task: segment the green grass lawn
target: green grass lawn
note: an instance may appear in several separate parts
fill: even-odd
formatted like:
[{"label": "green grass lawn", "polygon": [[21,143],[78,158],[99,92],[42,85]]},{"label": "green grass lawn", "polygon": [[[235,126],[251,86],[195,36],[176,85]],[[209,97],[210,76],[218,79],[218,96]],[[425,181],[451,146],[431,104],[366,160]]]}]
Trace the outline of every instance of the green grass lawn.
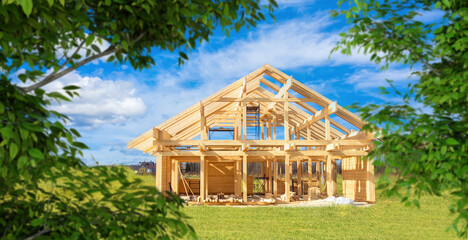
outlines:
[{"label": "green grass lawn", "polygon": [[[456,239],[456,234],[452,231],[446,232],[445,229],[454,221],[454,216],[449,214],[448,206],[452,203],[448,197],[423,196],[420,201],[421,208],[407,207],[395,198],[385,199],[379,198],[377,193],[377,204],[367,207],[340,206],[332,207],[300,207],[266,206],[227,207],[221,206],[195,206],[185,207],[184,211],[191,217],[190,222],[201,239]],[[154,185],[154,176],[139,176],[149,185]],[[338,178],[338,189],[340,186],[340,178]]]}]

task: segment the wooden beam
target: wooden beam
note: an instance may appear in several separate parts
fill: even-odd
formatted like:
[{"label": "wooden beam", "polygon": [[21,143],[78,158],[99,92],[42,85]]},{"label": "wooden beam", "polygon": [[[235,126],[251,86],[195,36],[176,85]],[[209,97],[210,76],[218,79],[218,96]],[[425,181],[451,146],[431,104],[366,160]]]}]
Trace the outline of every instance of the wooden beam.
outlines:
[{"label": "wooden beam", "polygon": [[177,194],[179,194],[178,190],[179,176],[179,162],[176,160],[171,159],[172,164],[171,167],[171,187],[173,192]]},{"label": "wooden beam", "polygon": [[278,176],[277,161],[276,157],[273,161],[273,193],[275,200],[275,202],[278,194]]},{"label": "wooden beam", "polygon": [[247,185],[248,187],[248,180],[247,173],[248,175],[247,169],[248,171],[247,164],[247,155],[243,155],[243,189],[243,202],[246,203],[247,203],[248,197],[247,199],[248,190]]},{"label": "wooden beam", "polygon": [[290,195],[291,181],[290,164],[290,159],[289,154],[286,154],[285,159],[285,190],[286,202],[290,202]]},{"label": "wooden beam", "polygon": [[[286,101],[284,103],[284,121],[283,125],[284,129],[284,136],[285,140],[290,140],[289,129],[289,103],[290,102]],[[287,100],[288,97],[288,93],[289,92],[285,91],[284,95]]]},{"label": "wooden beam", "polygon": [[[276,96],[271,98],[267,97],[262,97],[238,98],[234,98],[224,97],[216,99],[215,102],[240,102],[244,101],[249,102],[270,102],[270,105],[276,105],[277,102],[283,102],[287,100],[285,98],[277,98]],[[315,99],[309,98],[302,98],[290,97],[287,99],[290,102],[313,102],[314,100]],[[268,106],[268,110],[271,111],[272,109],[273,111],[274,106],[271,107],[271,110],[269,110],[271,106]]]},{"label": "wooden beam", "polygon": [[[291,88],[292,84],[292,76],[290,76],[288,80],[278,92],[275,96],[274,98],[278,99],[279,98],[284,98],[284,99],[286,102],[289,101],[287,91]],[[273,102],[269,104],[267,111],[271,112],[274,108],[276,104],[276,102]]]},{"label": "wooden beam", "polygon": [[302,186],[302,160],[300,159],[298,160],[297,161],[297,189],[298,187],[297,193],[299,196],[303,195]]},{"label": "wooden beam", "polygon": [[242,113],[243,127],[243,138],[241,139],[246,140],[247,140],[247,119],[246,102],[244,102],[246,101],[242,102],[242,107],[243,115]]},{"label": "wooden beam", "polygon": [[287,153],[282,151],[258,151],[256,150],[244,152],[240,151],[208,151],[202,152],[196,151],[174,150],[169,150],[161,152],[154,152],[153,154],[157,156],[199,156],[203,155],[208,156],[224,157],[237,156],[243,156],[244,154],[248,156],[284,156],[288,154],[292,157],[306,157],[313,156],[317,157],[330,155],[336,157],[366,156],[368,153],[364,151],[352,150],[347,150],[335,151],[329,152],[321,150],[303,151],[292,151]]},{"label": "wooden beam", "polygon": [[161,156],[156,156],[156,176],[155,174],[156,182],[156,188],[160,191],[162,191],[162,185],[163,167],[163,157]]},{"label": "wooden beam", "polygon": [[[312,160],[309,156],[308,161],[308,187],[309,189],[312,185],[312,174],[313,176],[312,172],[313,174],[312,169]],[[310,195],[309,198],[310,200]]]},{"label": "wooden beam", "polygon": [[203,202],[204,202],[207,196],[206,195],[206,176],[205,174],[206,170],[205,157],[204,155],[200,155],[200,185],[200,201]]},{"label": "wooden beam", "polygon": [[236,161],[235,162],[235,196],[236,194],[239,198],[241,196],[242,190],[242,161],[238,160]]}]

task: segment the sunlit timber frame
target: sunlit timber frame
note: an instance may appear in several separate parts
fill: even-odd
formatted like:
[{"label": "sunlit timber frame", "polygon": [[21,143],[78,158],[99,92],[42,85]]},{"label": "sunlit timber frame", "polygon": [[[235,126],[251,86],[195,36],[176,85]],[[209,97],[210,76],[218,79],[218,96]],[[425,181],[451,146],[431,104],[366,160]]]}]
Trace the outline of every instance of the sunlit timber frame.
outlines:
[{"label": "sunlit timber frame", "polygon": [[[308,195],[311,187],[320,182],[326,183],[324,193],[328,196],[336,195],[336,160],[342,159],[343,195],[357,201],[375,202],[375,187],[372,161],[363,159],[373,147],[373,134],[358,130],[354,131],[341,124],[347,122],[360,130],[364,124],[360,117],[349,111],[290,76],[269,65],[265,65],[236,81],[212,95],[200,101],[184,111],[135,138],[128,143],[128,148],[134,148],[156,156],[156,187],[162,191],[170,190],[179,193],[181,187],[180,162],[200,162],[199,201],[203,201],[210,195],[217,191],[236,194],[246,203],[251,190],[248,183],[247,162],[261,162],[267,184],[263,190],[276,198],[281,195],[286,202],[291,201],[292,184],[296,186],[298,195]],[[233,133],[233,138],[228,140],[210,140],[209,131],[214,127],[229,127]],[[261,138],[253,140],[247,138],[248,128],[253,126],[261,128]],[[259,106],[260,121],[254,121],[246,109]],[[293,162],[301,169],[296,179],[292,180],[292,166]],[[279,176],[280,164],[284,164],[284,178]],[[223,168],[223,175],[216,175],[220,168]],[[313,103],[321,108],[314,107],[308,103]],[[229,180],[220,183],[219,179]],[[282,127],[283,135],[279,131]],[[315,170],[311,171],[314,164]]]}]

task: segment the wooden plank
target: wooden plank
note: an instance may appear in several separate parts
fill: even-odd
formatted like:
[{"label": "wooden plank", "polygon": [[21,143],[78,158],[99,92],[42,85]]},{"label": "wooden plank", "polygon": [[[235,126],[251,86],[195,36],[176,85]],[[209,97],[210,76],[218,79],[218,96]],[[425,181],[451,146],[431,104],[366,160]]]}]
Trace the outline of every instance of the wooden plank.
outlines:
[{"label": "wooden plank", "polygon": [[201,202],[205,202],[204,201],[206,198],[206,173],[205,175],[206,169],[205,157],[206,156],[202,155],[200,157],[200,194]]},{"label": "wooden plank", "polygon": [[285,190],[286,202],[290,202],[290,189],[291,185],[290,160],[289,154],[286,154],[285,157]]},{"label": "wooden plank", "polygon": [[243,115],[242,113],[243,125],[243,138],[241,139],[246,140],[247,140],[247,113],[246,108],[247,106],[245,101],[243,102],[242,103],[242,107]]},{"label": "wooden plank", "polygon": [[302,194],[303,196],[302,185],[302,162],[301,160],[297,160],[297,187],[298,189],[297,194],[301,196]]},{"label": "wooden plank", "polygon": [[248,175],[247,168],[247,155],[243,155],[243,170],[242,174],[243,178],[243,202],[246,203],[248,199],[247,198],[248,191],[247,188],[247,173]]},{"label": "wooden plank", "polygon": [[273,161],[273,191],[274,197],[276,200],[278,193],[278,176],[277,161],[276,157]]},{"label": "wooden plank", "polygon": [[[286,102],[289,101],[287,91],[291,88],[292,84],[292,76],[290,76],[288,80],[282,87],[275,96],[274,98],[276,99],[280,98],[284,98]],[[269,103],[267,111],[269,111],[269,112],[273,110],[276,104],[276,102]]]},{"label": "wooden plank", "polygon": [[156,156],[156,176],[155,174],[156,182],[156,188],[160,191],[162,191],[162,185],[163,167],[163,157],[161,156]]},{"label": "wooden plank", "polygon": [[179,162],[175,160],[171,159],[172,164],[171,169],[171,187],[174,193],[179,194],[179,189],[178,185],[179,181]]},{"label": "wooden plank", "polygon": [[236,183],[235,188],[235,194],[240,197],[242,192],[242,163],[239,159],[239,161],[235,161],[235,179]]},{"label": "wooden plank", "polygon": [[[290,140],[289,129],[289,103],[290,102],[286,101],[284,103],[284,121],[283,125],[284,129],[284,136],[285,140]],[[288,94],[287,90],[284,94],[284,95],[287,100],[288,96]]]},{"label": "wooden plank", "polygon": [[292,143],[297,146],[325,146],[331,144],[337,144],[341,146],[352,146],[363,147],[374,144],[372,140],[360,140],[335,139],[331,140],[244,140],[208,140],[204,141],[198,140],[171,140],[155,141],[153,145],[172,146],[198,146],[201,142],[206,146],[210,147],[215,146],[234,146],[238,147],[243,145],[241,144],[247,144],[253,147],[260,146],[282,146],[288,143]]},{"label": "wooden plank", "polygon": [[[283,102],[287,100],[285,98],[279,98],[275,97],[256,97],[240,98],[242,97],[236,98],[222,97],[215,100],[213,101],[218,102],[241,102],[245,100],[247,102],[270,102],[270,104],[273,104],[279,102]],[[300,98],[290,97],[287,99],[290,102],[312,102],[316,99],[310,98]]]},{"label": "wooden plank", "polygon": [[[208,156],[224,157],[241,156],[245,155],[250,156],[285,156],[287,153],[282,151],[258,150],[254,150],[245,152],[239,151],[220,151],[214,150],[202,152],[196,151],[174,150],[168,150],[161,152],[154,152],[153,154],[157,156],[199,156],[203,155]],[[313,157],[332,155],[330,156],[339,157],[363,156],[367,156],[368,153],[364,151],[350,150],[345,150],[335,151],[329,152],[321,150],[313,150],[311,151],[292,151],[288,153],[292,157],[304,157],[315,156]]]}]

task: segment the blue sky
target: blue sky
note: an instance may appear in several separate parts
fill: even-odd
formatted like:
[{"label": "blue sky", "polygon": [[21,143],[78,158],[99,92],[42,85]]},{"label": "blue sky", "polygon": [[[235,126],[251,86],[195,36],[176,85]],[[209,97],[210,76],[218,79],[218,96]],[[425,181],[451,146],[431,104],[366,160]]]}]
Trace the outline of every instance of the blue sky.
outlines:
[{"label": "blue sky", "polygon": [[[189,61],[182,66],[177,65],[177,54],[164,51],[154,51],[156,66],[140,72],[132,69],[130,65],[116,65],[97,60],[47,86],[45,90],[54,90],[70,84],[82,86],[80,99],[54,107],[61,112],[69,115],[73,120],[69,125],[79,130],[83,136],[81,140],[92,149],[85,151],[84,162],[90,164],[134,164],[144,160],[155,160],[148,154],[144,154],[137,150],[127,150],[127,142],[234,81],[267,63],[290,75],[339,104],[345,106],[355,103],[365,104],[396,100],[395,96],[378,94],[378,86],[386,86],[386,79],[394,80],[397,87],[403,87],[413,80],[409,78],[411,70],[405,65],[392,65],[386,72],[380,72],[380,67],[369,61],[369,57],[357,53],[352,56],[346,56],[334,53],[329,60],[330,51],[339,39],[338,34],[348,29],[344,19],[333,20],[329,15],[329,11],[337,7],[334,1],[310,1],[292,0],[279,2],[280,8],[275,11],[276,22],[270,19],[260,23],[257,28],[232,33],[228,39],[218,31],[208,42],[198,46],[197,50],[189,54]],[[429,20],[434,16],[425,15]]]}]

